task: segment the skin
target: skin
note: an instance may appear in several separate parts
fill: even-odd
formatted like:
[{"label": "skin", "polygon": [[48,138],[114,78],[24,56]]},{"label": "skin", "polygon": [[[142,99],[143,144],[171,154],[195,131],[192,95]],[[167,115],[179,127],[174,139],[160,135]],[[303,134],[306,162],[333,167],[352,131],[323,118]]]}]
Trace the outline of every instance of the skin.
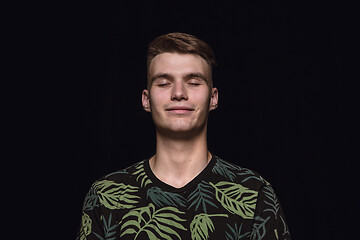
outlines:
[{"label": "skin", "polygon": [[156,153],[149,161],[151,169],[157,178],[171,186],[176,188],[180,188],[184,186],[200,173],[206,166],[212,157],[207,148],[207,125],[208,115],[210,111],[216,109],[218,102],[218,90],[212,86],[211,73],[211,68],[203,58],[198,55],[192,54],[164,53],[156,56],[151,62],[149,67],[148,76],[149,81],[148,88],[142,91],[142,103],[144,110],[151,113],[156,129],[156,138],[157,142]]}]

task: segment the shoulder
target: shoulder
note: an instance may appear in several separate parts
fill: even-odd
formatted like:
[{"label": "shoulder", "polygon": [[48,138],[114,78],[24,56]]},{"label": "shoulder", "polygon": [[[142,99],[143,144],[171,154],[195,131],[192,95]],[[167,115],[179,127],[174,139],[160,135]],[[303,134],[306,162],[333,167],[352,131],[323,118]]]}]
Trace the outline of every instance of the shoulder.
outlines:
[{"label": "shoulder", "polygon": [[134,203],[137,203],[140,198],[139,194],[141,179],[140,177],[144,175],[144,164],[145,160],[144,160],[124,169],[119,170],[108,174],[98,179],[92,184],[89,192],[86,198],[86,202],[88,198],[93,202],[100,202],[100,205],[112,210],[117,209],[125,209],[135,207]]},{"label": "shoulder", "polygon": [[99,185],[105,186],[110,184],[121,184],[132,185],[136,185],[137,180],[136,179],[139,175],[144,174],[144,162],[147,160],[143,160],[141,161],[136,163],[126,168],[115,171],[105,175],[99,178],[92,184],[92,188],[96,188],[95,189],[99,187]]},{"label": "shoulder", "polygon": [[229,161],[224,160],[217,156],[214,156],[216,160],[212,172],[218,175],[225,181],[229,181],[234,183],[239,184],[250,189],[258,191],[261,188],[265,186],[270,186],[270,183],[265,180],[260,174],[255,171],[237,165]]}]

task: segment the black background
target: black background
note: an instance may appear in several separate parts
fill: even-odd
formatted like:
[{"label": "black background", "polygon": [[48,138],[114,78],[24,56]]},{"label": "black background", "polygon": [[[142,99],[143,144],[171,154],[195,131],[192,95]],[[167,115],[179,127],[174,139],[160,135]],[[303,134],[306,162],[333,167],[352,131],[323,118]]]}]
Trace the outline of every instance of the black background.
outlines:
[{"label": "black background", "polygon": [[[61,7],[51,23],[45,23],[44,31],[52,31],[43,41],[45,50],[44,66],[48,68],[47,77],[42,86],[45,98],[40,99],[40,116],[42,152],[45,158],[43,163],[50,171],[50,182],[57,183],[54,195],[59,198],[63,208],[61,230],[52,236],[57,239],[71,239],[75,237],[80,222],[82,202],[92,182],[105,174],[128,166],[155,154],[155,131],[150,114],[143,110],[141,104],[141,92],[146,86],[146,49],[149,42],[161,34],[172,32],[186,32],[201,38],[212,46],[219,65],[214,71],[214,85],[219,91],[219,108],[210,113],[208,131],[208,145],[211,152],[226,160],[258,172],[272,184],[281,202],[293,239],[344,239],[350,236],[358,224],[358,208],[349,184],[355,177],[348,174],[349,168],[346,94],[344,90],[343,58],[344,40],[343,6],[333,2],[315,3],[280,1],[209,1],[199,4],[192,2],[161,2],[146,1],[109,6],[90,4]],[[46,15],[51,17],[51,11]]]}]

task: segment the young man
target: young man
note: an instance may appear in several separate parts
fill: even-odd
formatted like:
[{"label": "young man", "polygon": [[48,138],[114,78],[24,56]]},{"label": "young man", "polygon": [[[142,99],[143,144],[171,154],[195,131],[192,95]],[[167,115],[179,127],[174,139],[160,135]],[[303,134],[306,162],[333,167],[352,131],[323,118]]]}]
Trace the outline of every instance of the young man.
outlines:
[{"label": "young man", "polygon": [[218,90],[212,86],[212,67],[216,64],[213,52],[209,45],[192,35],[181,33],[170,33],[159,37],[150,43],[147,56],[148,76],[148,88],[142,92],[142,104],[145,111],[151,113],[156,129],[157,142],[155,155],[123,170],[106,175],[94,183],[84,201],[82,219],[78,239],[197,239],[290,239],[290,235],[278,200],[270,184],[253,171],[235,165],[211,154],[207,148],[207,122],[209,112],[217,108],[218,102]]}]

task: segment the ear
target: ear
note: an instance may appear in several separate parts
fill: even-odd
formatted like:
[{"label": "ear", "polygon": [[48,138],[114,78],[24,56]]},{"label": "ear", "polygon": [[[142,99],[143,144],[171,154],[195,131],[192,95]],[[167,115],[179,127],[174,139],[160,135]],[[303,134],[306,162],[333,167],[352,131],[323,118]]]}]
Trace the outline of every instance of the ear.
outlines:
[{"label": "ear", "polygon": [[218,106],[218,92],[217,88],[212,88],[211,93],[211,97],[210,102],[209,111],[215,110]]},{"label": "ear", "polygon": [[150,112],[151,112],[150,101],[149,95],[149,91],[146,89],[144,89],[142,93],[142,104],[145,111]]}]

